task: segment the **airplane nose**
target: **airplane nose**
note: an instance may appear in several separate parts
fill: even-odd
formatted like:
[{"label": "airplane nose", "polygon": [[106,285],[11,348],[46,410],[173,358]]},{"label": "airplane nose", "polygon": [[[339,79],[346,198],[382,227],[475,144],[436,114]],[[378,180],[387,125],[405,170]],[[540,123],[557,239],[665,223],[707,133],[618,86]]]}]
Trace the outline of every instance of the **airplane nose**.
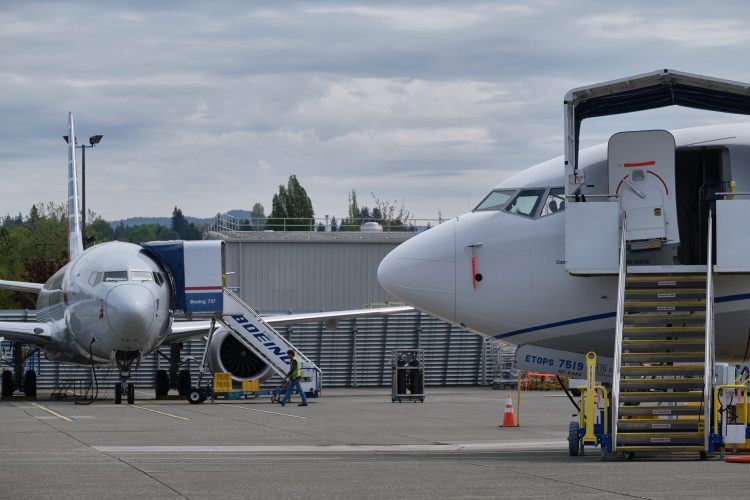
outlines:
[{"label": "airplane nose", "polygon": [[384,289],[414,307],[451,322],[455,321],[455,220],[450,220],[430,229],[406,241],[393,250],[382,260],[377,273],[379,282]]},{"label": "airplane nose", "polygon": [[123,284],[113,288],[106,297],[107,320],[112,332],[116,335],[115,343],[118,350],[140,350],[149,336],[149,331],[155,315],[155,299],[150,289],[138,284]]}]

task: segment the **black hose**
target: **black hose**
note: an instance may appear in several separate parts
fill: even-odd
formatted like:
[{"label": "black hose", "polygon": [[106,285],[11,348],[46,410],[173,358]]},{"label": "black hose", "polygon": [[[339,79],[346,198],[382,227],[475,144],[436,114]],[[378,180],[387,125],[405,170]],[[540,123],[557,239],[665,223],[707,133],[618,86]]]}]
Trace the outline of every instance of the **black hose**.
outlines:
[{"label": "black hose", "polygon": [[559,384],[562,388],[568,397],[571,402],[574,406],[579,413],[580,409],[573,397],[569,392],[567,388],[562,380],[559,375],[556,375],[556,378]]},{"label": "black hose", "polygon": [[86,400],[82,399],[75,399],[74,403],[78,405],[89,405],[93,403],[98,397],[98,380],[96,374],[92,351],[92,345],[96,339],[92,337],[89,347],[90,360],[91,364],[91,368],[94,379],[94,387],[95,391],[91,399]]}]

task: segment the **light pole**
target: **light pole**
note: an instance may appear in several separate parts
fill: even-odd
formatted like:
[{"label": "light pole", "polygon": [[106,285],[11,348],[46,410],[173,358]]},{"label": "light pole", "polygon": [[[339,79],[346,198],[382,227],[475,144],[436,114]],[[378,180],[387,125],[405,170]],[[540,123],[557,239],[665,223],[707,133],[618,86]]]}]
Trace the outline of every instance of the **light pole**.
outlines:
[{"label": "light pole", "polygon": [[[81,149],[82,153],[81,169],[82,175],[81,197],[82,205],[81,230],[84,249],[86,244],[85,231],[86,208],[85,199],[85,195],[86,191],[85,186],[85,150],[88,148],[92,148],[101,141],[104,135],[94,135],[89,138],[89,145],[82,144],[77,146],[77,138],[75,142],[75,147]],[[69,138],[66,134],[63,138],[68,144]]]}]

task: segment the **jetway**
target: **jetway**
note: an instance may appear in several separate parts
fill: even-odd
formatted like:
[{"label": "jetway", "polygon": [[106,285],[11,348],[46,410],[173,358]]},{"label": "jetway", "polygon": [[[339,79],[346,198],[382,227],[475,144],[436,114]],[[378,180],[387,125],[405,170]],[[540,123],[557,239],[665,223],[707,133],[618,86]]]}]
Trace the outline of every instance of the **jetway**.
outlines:
[{"label": "jetway", "polygon": [[229,289],[225,288],[225,243],[220,240],[204,241],[171,241],[142,243],[144,250],[159,261],[168,276],[172,292],[171,308],[177,317],[194,318],[210,318],[212,322],[199,374],[199,384],[208,369],[208,355],[218,324],[222,325],[242,346],[252,352],[276,374],[283,377],[289,372],[290,360],[287,351],[293,351],[297,360],[301,362],[302,376],[301,386],[306,393],[314,397],[320,395],[322,371],[303,353],[281,335],[254,310]]}]

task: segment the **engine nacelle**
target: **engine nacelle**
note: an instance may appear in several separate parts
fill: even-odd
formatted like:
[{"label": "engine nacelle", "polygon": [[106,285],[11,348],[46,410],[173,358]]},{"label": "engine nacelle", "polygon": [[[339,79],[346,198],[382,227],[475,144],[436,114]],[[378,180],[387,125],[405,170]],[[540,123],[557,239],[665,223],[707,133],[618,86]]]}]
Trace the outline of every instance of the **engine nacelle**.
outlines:
[{"label": "engine nacelle", "polygon": [[258,379],[262,381],[271,377],[274,373],[270,366],[269,366],[251,350],[238,341],[226,328],[219,328],[214,334],[208,355],[209,366],[212,372],[231,373],[233,381],[239,382],[243,380]]}]

